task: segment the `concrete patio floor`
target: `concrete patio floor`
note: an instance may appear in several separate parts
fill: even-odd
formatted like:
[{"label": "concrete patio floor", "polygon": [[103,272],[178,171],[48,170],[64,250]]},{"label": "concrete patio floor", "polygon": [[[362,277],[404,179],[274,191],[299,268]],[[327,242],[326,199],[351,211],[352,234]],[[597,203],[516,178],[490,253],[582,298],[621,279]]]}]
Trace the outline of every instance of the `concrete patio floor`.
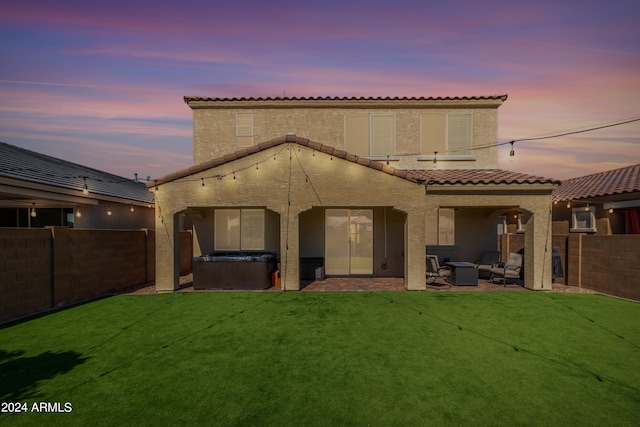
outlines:
[{"label": "concrete patio floor", "polygon": [[[319,281],[302,281],[300,292],[372,292],[376,291],[389,292],[397,292],[406,291],[403,278],[386,278],[376,277],[372,278],[342,277],[332,277]],[[492,283],[485,279],[478,279],[478,286],[454,286],[443,279],[439,279],[434,282],[427,283],[426,292],[517,292],[530,291],[523,287],[522,281],[509,282],[505,287],[500,284]],[[551,292],[572,293],[598,293],[588,289],[554,283]],[[209,290],[197,291],[192,288],[192,275],[181,276],[179,292],[225,292],[225,290]],[[126,293],[149,294],[156,293],[154,284],[149,284]],[[279,286],[274,286],[267,289],[253,292],[278,292],[282,290]]]},{"label": "concrete patio floor", "polygon": [[[320,281],[315,281],[308,283],[301,283],[301,292],[318,292],[359,291],[363,292],[376,291],[406,291],[403,278],[384,278],[378,277],[372,278],[333,277]],[[442,279],[433,282],[429,280],[426,291],[438,292],[473,291],[487,292],[490,291],[527,291],[521,283],[509,283],[505,286],[488,282],[487,280],[481,279],[478,282],[478,286],[456,286],[449,283]]]}]

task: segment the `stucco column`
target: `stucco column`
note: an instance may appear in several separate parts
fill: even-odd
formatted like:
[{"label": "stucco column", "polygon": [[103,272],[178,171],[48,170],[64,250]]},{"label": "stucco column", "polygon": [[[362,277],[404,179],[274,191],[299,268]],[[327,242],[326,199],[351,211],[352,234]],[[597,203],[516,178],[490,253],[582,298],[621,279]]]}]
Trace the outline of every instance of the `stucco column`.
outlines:
[{"label": "stucco column", "polygon": [[551,211],[536,210],[525,225],[525,245],[524,268],[524,287],[535,290],[551,290],[552,286],[552,242]]},{"label": "stucco column", "polygon": [[280,245],[281,261],[280,266],[281,290],[300,290],[299,253],[299,216],[298,212],[292,209],[288,212],[281,212],[280,215]]},{"label": "stucco column", "polygon": [[161,216],[156,218],[156,230],[155,235],[156,249],[156,291],[161,292],[171,292],[179,289],[179,227],[177,215],[165,213]]},{"label": "stucco column", "polygon": [[425,234],[425,214],[424,210],[412,210],[407,213],[407,218],[405,224],[405,266],[404,270],[405,286],[406,290],[426,290],[426,257]]}]

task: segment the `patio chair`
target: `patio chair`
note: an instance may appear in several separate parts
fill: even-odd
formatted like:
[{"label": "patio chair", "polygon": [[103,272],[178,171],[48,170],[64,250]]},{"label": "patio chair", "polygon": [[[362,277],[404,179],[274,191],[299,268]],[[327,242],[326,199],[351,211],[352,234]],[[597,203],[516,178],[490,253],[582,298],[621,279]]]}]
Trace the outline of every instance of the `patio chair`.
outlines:
[{"label": "patio chair", "polygon": [[451,272],[450,268],[446,266],[440,266],[437,255],[426,255],[427,270],[426,275],[427,275],[427,279],[431,278],[433,284],[439,278],[447,278],[450,276]]},{"label": "patio chair", "polygon": [[493,266],[498,263],[499,259],[499,251],[491,250],[483,251],[479,259],[475,260],[473,263],[477,265],[478,269],[478,276],[485,279],[490,277],[490,271]]},{"label": "patio chair", "polygon": [[522,268],[522,255],[517,253],[510,253],[506,263],[502,263],[496,264],[490,269],[490,276],[489,281],[493,283],[495,278],[502,279],[502,285],[506,286],[507,279],[519,279]]}]

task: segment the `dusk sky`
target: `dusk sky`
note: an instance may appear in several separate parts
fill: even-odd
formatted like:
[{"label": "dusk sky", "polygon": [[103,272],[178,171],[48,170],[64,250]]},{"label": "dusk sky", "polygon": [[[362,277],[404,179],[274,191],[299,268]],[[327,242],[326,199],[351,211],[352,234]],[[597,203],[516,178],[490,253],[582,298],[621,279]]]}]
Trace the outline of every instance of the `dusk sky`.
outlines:
[{"label": "dusk sky", "polygon": [[[499,142],[561,133],[640,118],[640,0],[500,1],[316,1],[270,0],[222,1],[188,0],[174,1],[42,1],[22,0],[0,3],[0,141],[124,176],[158,177],[192,165],[192,113],[182,96],[239,97],[445,96],[509,95],[499,111]],[[500,168],[563,179],[640,163],[640,121],[624,125],[570,136],[515,144],[516,162],[508,162],[509,145],[500,147]]]}]

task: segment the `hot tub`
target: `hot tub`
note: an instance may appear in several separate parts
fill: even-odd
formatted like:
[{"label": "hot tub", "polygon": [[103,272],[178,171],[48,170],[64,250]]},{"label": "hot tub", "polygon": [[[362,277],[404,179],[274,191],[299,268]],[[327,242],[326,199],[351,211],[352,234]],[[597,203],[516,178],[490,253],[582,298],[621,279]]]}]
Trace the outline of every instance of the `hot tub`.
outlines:
[{"label": "hot tub", "polygon": [[268,252],[215,252],[208,255],[193,258],[193,287],[198,290],[211,289],[246,290],[265,289],[271,287],[271,275],[276,268],[276,258],[274,253]]}]

